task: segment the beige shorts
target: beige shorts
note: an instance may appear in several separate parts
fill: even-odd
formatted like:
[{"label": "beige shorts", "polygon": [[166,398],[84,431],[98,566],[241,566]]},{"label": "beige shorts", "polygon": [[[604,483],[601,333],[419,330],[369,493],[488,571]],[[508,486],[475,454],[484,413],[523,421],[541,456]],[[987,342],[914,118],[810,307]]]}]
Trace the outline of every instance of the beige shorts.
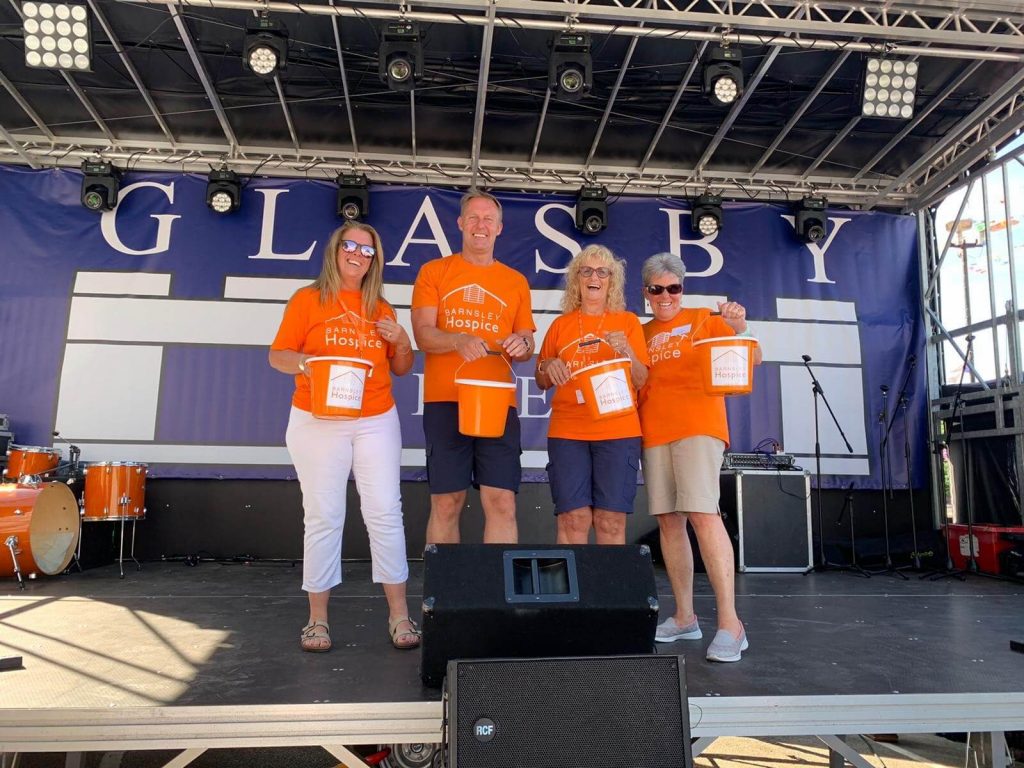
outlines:
[{"label": "beige shorts", "polygon": [[720,494],[719,476],[726,444],[720,439],[708,436],[694,436],[643,450],[643,474],[647,490],[650,515],[660,515],[675,511],[717,514]]}]

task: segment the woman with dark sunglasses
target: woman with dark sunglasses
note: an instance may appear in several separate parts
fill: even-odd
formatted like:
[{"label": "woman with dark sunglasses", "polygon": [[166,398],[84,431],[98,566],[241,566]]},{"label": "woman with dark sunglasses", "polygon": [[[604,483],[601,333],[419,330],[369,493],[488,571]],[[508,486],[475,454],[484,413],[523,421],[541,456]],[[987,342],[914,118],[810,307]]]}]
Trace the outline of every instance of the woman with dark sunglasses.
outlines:
[{"label": "woman with dark sunglasses", "polygon": [[[419,631],[409,616],[406,597],[408,570],[400,488],[401,442],[399,420],[391,389],[391,376],[408,374],[413,364],[412,342],[382,294],[384,257],[380,236],[370,225],[349,221],[333,233],[326,247],[321,274],[313,284],[299,290],[290,300],[268,357],[272,368],[295,377],[296,384],[285,440],[301,486],[304,512],[303,588],[308,594],[309,618],[299,637],[302,650],[321,653],[332,647],[327,610],[331,589],[341,583],[341,553],[349,473],[354,473],[363,519],[369,534],[373,581],[382,584],[389,610],[388,627],[392,645],[401,649],[419,646]],[[373,363],[363,383],[361,416],[348,420],[325,420],[312,416],[308,358],[321,356],[358,358]]]},{"label": "woman with dark sunglasses", "polygon": [[[719,472],[729,437],[724,397],[704,394],[695,342],[703,339],[748,333],[744,306],[732,301],[720,302],[714,316],[709,308],[684,308],[681,302],[686,271],[680,257],[664,252],[647,258],[642,268],[643,292],[655,318],[643,326],[652,368],[646,386],[640,392],[639,408],[643,434],[643,467],[650,512],[658,521],[663,556],[676,603],[676,612],[657,626],[656,641],[701,640],[702,634],[693,606],[693,556],[686,528],[688,523],[693,527],[716,599],[718,630],[706,653],[708,661],[737,662],[748,645],[744,627],[735,610],[734,565],[732,545],[719,513]],[[760,363],[760,351],[755,352],[755,363]]]},{"label": "woman with dark sunglasses", "polygon": [[[633,403],[636,391],[646,382],[648,360],[638,316],[624,309],[625,263],[604,246],[592,245],[583,249],[570,263],[566,273],[561,315],[552,323],[541,346],[535,378],[540,389],[555,388],[549,422],[548,447],[548,474],[557,522],[557,541],[561,544],[587,544],[592,527],[598,544],[625,544],[626,514],[632,514],[640,455],[640,422]],[[587,370],[614,357],[628,362],[628,382],[622,381],[622,407],[611,411],[608,418],[595,419],[584,402]]]}]

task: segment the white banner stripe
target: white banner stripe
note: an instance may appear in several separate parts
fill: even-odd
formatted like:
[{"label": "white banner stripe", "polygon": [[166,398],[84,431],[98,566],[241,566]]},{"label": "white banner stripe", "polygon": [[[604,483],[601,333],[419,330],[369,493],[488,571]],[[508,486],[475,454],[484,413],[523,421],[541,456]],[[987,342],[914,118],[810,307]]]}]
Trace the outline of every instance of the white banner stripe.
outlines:
[{"label": "white banner stripe", "polygon": [[778,298],[776,302],[777,308],[777,314],[780,319],[822,321],[857,322],[856,307],[854,302],[801,299]]},{"label": "white banner stripe", "polygon": [[77,274],[73,293],[152,296],[166,296],[170,294],[171,275],[167,273],[115,272],[100,272],[82,271]]}]

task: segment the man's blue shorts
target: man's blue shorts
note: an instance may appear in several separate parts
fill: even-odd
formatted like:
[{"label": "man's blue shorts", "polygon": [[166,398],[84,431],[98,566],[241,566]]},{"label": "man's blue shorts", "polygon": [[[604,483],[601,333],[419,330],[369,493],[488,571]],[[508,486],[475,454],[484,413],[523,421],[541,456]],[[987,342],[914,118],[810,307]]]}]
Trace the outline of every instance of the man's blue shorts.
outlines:
[{"label": "man's blue shorts", "polygon": [[548,438],[548,476],[556,515],[583,507],[590,507],[629,514],[633,512],[641,450],[641,437],[590,441],[559,438]]},{"label": "man's blue shorts", "polygon": [[426,464],[429,489],[432,494],[452,493],[468,489],[471,484],[475,487],[486,486],[518,492],[521,479],[521,447],[520,424],[516,408],[509,407],[504,435],[495,439],[465,436],[458,429],[458,404],[453,402],[428,402],[424,404],[423,425],[426,442]]}]

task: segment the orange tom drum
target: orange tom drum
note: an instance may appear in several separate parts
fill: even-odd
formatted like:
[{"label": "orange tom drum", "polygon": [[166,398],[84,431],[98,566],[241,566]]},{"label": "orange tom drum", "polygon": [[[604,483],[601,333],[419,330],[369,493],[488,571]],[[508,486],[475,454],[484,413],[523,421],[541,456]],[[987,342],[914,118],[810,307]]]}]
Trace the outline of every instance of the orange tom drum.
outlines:
[{"label": "orange tom drum", "polygon": [[103,462],[88,464],[85,469],[84,521],[145,519],[144,497],[148,464],[135,462]]},{"label": "orange tom drum", "polygon": [[0,484],[0,576],[11,576],[16,573],[15,562],[23,577],[38,574],[54,575],[62,572],[69,564],[75,552],[79,534],[79,510],[73,493],[64,483],[53,482],[40,485]]},{"label": "orange tom drum", "polygon": [[55,448],[10,444],[8,451],[8,462],[4,474],[5,478],[16,481],[21,476],[42,474],[57,467],[61,457],[61,449]]}]

